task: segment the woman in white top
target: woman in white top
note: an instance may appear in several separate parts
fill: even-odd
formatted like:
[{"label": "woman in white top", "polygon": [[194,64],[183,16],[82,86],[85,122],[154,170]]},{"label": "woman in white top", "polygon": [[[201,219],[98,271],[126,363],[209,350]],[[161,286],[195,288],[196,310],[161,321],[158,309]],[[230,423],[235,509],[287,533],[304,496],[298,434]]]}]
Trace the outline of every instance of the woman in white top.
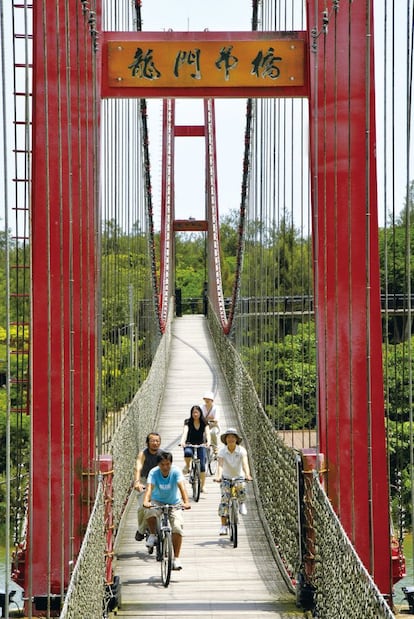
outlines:
[{"label": "woman in white top", "polygon": [[[221,521],[220,535],[227,535],[227,521],[229,508],[230,492],[230,479],[236,477],[241,477],[251,482],[252,478],[250,472],[246,448],[240,446],[242,439],[235,428],[228,428],[225,433],[221,435],[221,440],[225,446],[220,449],[218,453],[218,467],[214,481],[221,482],[221,499],[218,510]],[[240,506],[239,510],[241,515],[246,515],[247,511],[245,503],[246,495],[244,480],[237,483],[236,488]]]},{"label": "woman in white top", "polygon": [[218,442],[218,435],[220,431],[218,420],[218,412],[217,407],[214,403],[214,392],[206,392],[203,396],[203,400],[204,402],[201,406],[201,408],[204,420],[207,422],[210,428],[211,438],[211,444],[213,447],[215,452],[217,452]]}]

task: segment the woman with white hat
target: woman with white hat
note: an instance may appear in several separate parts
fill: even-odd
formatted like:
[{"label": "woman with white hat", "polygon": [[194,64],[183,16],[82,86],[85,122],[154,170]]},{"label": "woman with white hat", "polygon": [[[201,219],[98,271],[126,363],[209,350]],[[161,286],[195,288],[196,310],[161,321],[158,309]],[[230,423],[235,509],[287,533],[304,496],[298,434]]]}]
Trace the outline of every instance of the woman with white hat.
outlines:
[{"label": "woman with white hat", "polygon": [[[221,435],[221,440],[225,446],[220,449],[218,453],[218,467],[214,481],[221,482],[221,498],[218,513],[221,518],[221,527],[218,535],[227,535],[227,521],[229,509],[230,491],[230,478],[241,477],[248,481],[252,481],[246,449],[240,445],[242,439],[238,432],[235,428],[228,428],[225,433]],[[239,509],[241,515],[246,515],[247,511],[245,503],[246,495],[244,480],[237,483],[236,488],[240,506]]]},{"label": "woman with white hat", "polygon": [[214,403],[214,393],[211,391],[207,391],[209,392],[204,393],[203,398],[204,403],[201,406],[202,411],[204,420],[207,422],[210,428],[211,438],[211,444],[216,454],[217,453],[218,443],[218,435],[220,431],[218,420],[218,414],[217,407]]}]

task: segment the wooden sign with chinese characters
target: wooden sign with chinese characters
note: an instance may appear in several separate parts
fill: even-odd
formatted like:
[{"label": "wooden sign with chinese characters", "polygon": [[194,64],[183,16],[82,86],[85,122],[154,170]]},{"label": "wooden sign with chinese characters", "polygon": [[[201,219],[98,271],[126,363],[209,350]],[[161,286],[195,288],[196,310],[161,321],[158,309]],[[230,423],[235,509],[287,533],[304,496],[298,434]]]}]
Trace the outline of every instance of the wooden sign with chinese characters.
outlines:
[{"label": "wooden sign with chinese characters", "polygon": [[305,41],[295,33],[286,33],[278,38],[275,33],[156,33],[134,33],[134,38],[126,37],[124,33],[105,33],[103,82],[106,89],[139,89],[143,96],[151,96],[151,90],[156,89],[158,93],[172,89],[178,95],[181,89],[186,92],[192,89],[224,89],[238,89],[243,92],[247,89],[299,88],[305,86]]},{"label": "wooden sign with chinese characters", "polygon": [[186,220],[179,219],[181,220],[174,220],[173,225],[173,231],[182,232],[203,231],[208,232],[208,224],[207,220],[198,220],[190,218]]}]

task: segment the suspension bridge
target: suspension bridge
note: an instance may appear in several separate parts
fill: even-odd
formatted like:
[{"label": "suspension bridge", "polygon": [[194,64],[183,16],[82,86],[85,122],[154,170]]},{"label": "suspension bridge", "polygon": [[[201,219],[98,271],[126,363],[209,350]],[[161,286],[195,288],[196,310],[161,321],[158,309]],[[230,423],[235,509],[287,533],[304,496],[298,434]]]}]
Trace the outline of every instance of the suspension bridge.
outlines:
[{"label": "suspension bridge", "polygon": [[[391,618],[401,611],[394,588],[406,575],[403,541],[412,524],[409,509],[412,480],[411,242],[412,192],[410,158],[412,3],[403,12],[392,3],[323,1],[253,0],[246,29],[216,28],[150,30],[145,23],[146,0],[112,3],[107,0],[60,0],[1,4],[2,75],[4,228],[1,237],[5,294],[1,312],[1,381],[5,413],[4,496],[6,575],[0,606],[4,616],[96,618],[114,616],[246,617]],[[180,467],[183,453],[178,445],[183,420],[206,389],[214,391],[220,407],[220,427],[238,426],[248,451],[254,482],[248,490],[248,516],[243,520],[240,549],[231,549],[218,535],[218,490],[209,477],[205,496],[186,513],[182,571],[174,573],[169,589],[160,588],[157,565],[135,539],[134,463],[149,431],[157,429]],[[188,171],[194,143],[202,144],[203,216],[181,218],[176,183],[179,166]],[[218,110],[223,99],[246,102],[239,150],[220,160]],[[220,221],[220,181],[234,165],[239,169],[233,217]],[[160,190],[157,204],[150,120],[155,99],[160,101]],[[196,282],[202,302],[193,315],[182,314],[189,281]],[[198,121],[179,120],[183,100],[199,102]],[[22,588],[22,607],[14,603],[14,583]],[[188,157],[177,157],[179,141],[189,146]],[[187,173],[189,202],[193,201],[191,175]],[[193,247],[191,269],[183,255]]]}]

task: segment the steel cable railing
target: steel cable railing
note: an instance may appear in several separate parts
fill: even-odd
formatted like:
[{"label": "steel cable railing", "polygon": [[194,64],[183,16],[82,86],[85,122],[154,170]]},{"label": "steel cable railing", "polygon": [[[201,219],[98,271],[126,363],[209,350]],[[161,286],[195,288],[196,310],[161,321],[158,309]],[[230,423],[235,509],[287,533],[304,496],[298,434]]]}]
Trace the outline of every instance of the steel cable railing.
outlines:
[{"label": "steel cable railing", "polygon": [[218,317],[209,311],[209,325],[218,355],[239,419],[251,458],[259,509],[269,540],[288,583],[292,588],[303,571],[302,557],[307,548],[301,549],[302,525],[311,530],[314,565],[311,581],[314,588],[314,611],[320,619],[331,619],[336,616],[351,619],[390,619],[394,616],[354,549],[332,507],[316,473],[312,478],[310,493],[306,494],[307,503],[305,513],[307,520],[304,526],[300,521],[298,503],[301,498],[298,462],[301,453],[286,446],[278,437],[265,413],[249,376],[236,350],[222,331]]},{"label": "steel cable railing", "polygon": [[124,508],[132,487],[132,477],[136,456],[149,431],[154,428],[165,383],[171,337],[171,329],[172,311],[170,311],[165,331],[157,350],[148,376],[129,406],[113,437],[109,447],[109,452],[112,457],[113,467],[112,498],[105,496],[103,481],[99,480],[95,503],[88,526],[67,592],[61,618],[68,619],[77,619],[81,617],[101,617],[110,595],[110,589],[105,581],[105,554],[106,550],[105,527],[105,501],[112,500],[112,525],[115,533],[118,529]]},{"label": "steel cable railing", "polygon": [[321,618],[344,617],[348,619],[393,619],[394,615],[355,551],[331,505],[319,480],[319,476],[315,474],[313,479],[310,509],[312,509],[315,538],[315,568],[312,580],[315,590],[315,606],[316,616]]},{"label": "steel cable railing", "polygon": [[103,482],[101,478],[98,483],[96,498],[79,554],[71,579],[60,616],[63,619],[76,619],[80,617],[102,617],[102,612],[105,586],[104,561],[105,542],[104,517],[105,498]]}]

